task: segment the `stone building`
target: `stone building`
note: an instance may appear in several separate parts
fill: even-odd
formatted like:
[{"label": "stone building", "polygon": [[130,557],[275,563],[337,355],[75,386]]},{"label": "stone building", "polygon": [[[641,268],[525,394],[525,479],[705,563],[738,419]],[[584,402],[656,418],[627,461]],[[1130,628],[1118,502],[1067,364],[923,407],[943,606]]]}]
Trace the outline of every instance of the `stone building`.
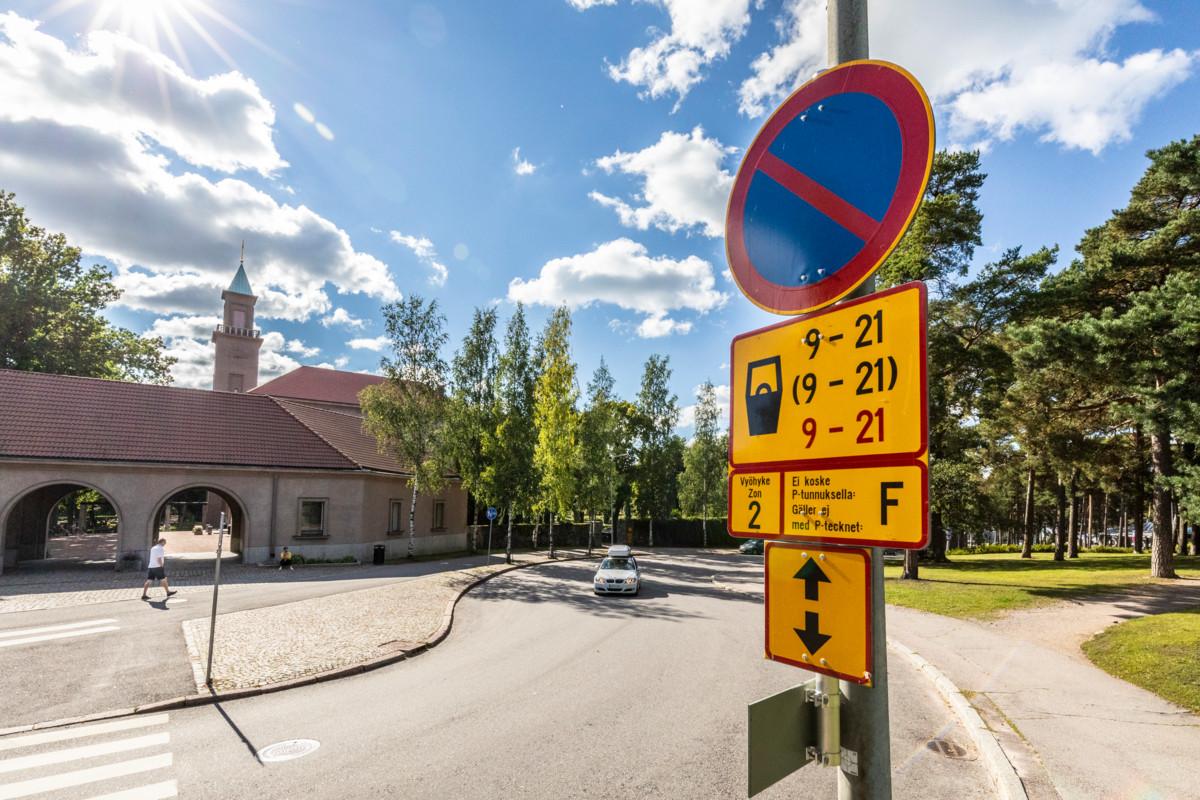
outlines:
[{"label": "stone building", "polygon": [[[0,569],[45,556],[52,509],[67,495],[82,488],[98,491],[117,511],[118,527],[114,557],[120,565],[144,556],[156,534],[168,501],[187,490],[207,491],[210,508],[225,508],[231,522],[231,548],[250,564],[271,559],[285,545],[304,556],[371,558],[375,545],[384,545],[389,557],[403,557],[408,549],[409,468],[379,451],[373,438],[363,431],[357,393],[382,377],[305,366],[258,386],[258,356],[262,339],[254,325],[254,297],[242,266],[224,296],[224,319],[214,332],[214,391],[178,388],[0,369]],[[453,478],[439,495],[418,497],[413,544],[417,554],[459,551],[467,546],[467,495]]]}]

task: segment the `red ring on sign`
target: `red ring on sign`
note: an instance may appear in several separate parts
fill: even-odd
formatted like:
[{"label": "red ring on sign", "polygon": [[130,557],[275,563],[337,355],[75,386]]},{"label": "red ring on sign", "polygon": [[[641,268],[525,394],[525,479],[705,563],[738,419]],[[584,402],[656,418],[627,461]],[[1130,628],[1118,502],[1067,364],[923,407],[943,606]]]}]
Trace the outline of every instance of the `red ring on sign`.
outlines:
[{"label": "red ring on sign", "polygon": [[[918,209],[930,176],[934,149],[934,128],[931,104],[920,85],[910,73],[887,61],[859,60],[834,67],[797,89],[769,118],[748,149],[736,176],[726,214],[726,251],[730,269],[740,289],[755,305],[774,313],[790,315],[814,311],[843,298],[865,281],[896,247]],[[826,278],[807,286],[784,286],[765,279],[750,260],[744,239],[745,204],[750,184],[769,148],[780,132],[805,110],[833,95],[856,91],[876,97],[889,108],[897,121],[901,139],[901,162],[896,189],[878,229],[851,260]]]}]

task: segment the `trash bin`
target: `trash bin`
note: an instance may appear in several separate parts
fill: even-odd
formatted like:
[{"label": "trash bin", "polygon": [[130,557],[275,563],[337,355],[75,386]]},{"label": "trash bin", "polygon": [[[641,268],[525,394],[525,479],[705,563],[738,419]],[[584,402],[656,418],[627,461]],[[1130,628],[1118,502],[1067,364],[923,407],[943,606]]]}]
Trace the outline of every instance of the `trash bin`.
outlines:
[{"label": "trash bin", "polygon": [[385,555],[386,549],[384,545],[375,545],[373,549],[373,565],[383,565],[385,561]]}]

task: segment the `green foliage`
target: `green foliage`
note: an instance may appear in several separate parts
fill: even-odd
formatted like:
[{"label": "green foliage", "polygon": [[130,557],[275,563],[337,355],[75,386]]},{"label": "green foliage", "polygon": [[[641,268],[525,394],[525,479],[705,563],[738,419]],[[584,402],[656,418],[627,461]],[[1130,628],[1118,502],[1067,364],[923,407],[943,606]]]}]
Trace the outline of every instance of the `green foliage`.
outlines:
[{"label": "green foliage", "polygon": [[384,307],[386,329],[393,355],[382,360],[382,366],[388,381],[363,389],[359,397],[364,414],[364,428],[375,437],[382,452],[388,452],[412,470],[409,482],[415,494],[434,492],[444,485],[448,466],[444,438],[447,400],[444,391],[446,380],[446,365],[439,354],[448,338],[444,330],[445,320],[435,299],[426,303],[420,296],[413,295]]},{"label": "green foliage", "polygon": [[621,482],[621,461],[628,458],[629,441],[629,427],[625,422],[620,402],[614,391],[614,381],[603,358],[587,388],[587,404],[580,418],[579,437],[580,446],[579,501],[590,512],[612,508]]},{"label": "green foliage", "polygon": [[519,302],[506,327],[504,350],[499,358],[495,385],[496,405],[494,430],[485,434],[482,442],[483,482],[494,491],[496,501],[507,510],[508,515],[529,513],[532,509],[538,486],[538,475],[534,459],[537,436],[534,413],[536,370],[530,353],[531,343],[523,307]]},{"label": "green foliage", "polygon": [[693,437],[684,455],[684,470],[679,479],[679,491],[680,509],[684,514],[705,517],[725,514],[727,489],[726,480],[728,441],[727,427],[722,422],[714,387],[711,381],[705,381],[698,390]]},{"label": "green foliage", "polygon": [[668,356],[651,355],[646,362],[636,403],[636,453],[637,457],[635,502],[641,515],[651,518],[666,518],[675,506],[678,475],[682,468],[683,442],[674,432],[679,413],[677,398],[669,389],[671,373]]},{"label": "green foliage", "polygon": [[142,338],[128,330],[115,327],[99,313],[121,296],[108,271],[99,266],[82,267],[80,249],[69,245],[64,236],[31,225],[12,194],[0,190],[0,368],[166,384],[170,382],[170,368],[175,360],[163,354],[164,342],[159,338]]},{"label": "green foliage", "polygon": [[496,370],[499,357],[495,337],[497,318],[495,309],[476,309],[471,326],[451,365],[451,394],[447,405],[446,434],[447,453],[461,478],[463,487],[485,505],[500,502],[496,488],[489,479],[495,473],[488,470],[484,441],[497,427],[499,406],[496,396]]},{"label": "green foliage", "polygon": [[541,476],[541,489],[535,507],[568,520],[572,518],[577,487],[577,467],[579,460],[579,413],[577,409],[578,391],[575,366],[570,355],[571,320],[569,311],[563,306],[553,311],[541,340],[542,362],[534,393],[534,415],[537,431],[537,442],[534,452],[534,462]]}]

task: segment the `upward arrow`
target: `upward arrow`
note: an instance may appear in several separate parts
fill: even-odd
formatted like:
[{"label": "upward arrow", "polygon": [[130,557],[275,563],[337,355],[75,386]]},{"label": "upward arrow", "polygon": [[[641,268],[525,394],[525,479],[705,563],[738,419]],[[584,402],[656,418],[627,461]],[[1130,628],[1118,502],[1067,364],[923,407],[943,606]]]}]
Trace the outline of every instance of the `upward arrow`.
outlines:
[{"label": "upward arrow", "polygon": [[794,630],[810,654],[814,655],[824,644],[833,637],[819,632],[819,618],[817,612],[805,612],[805,629],[794,628]]},{"label": "upward arrow", "polygon": [[830,583],[829,579],[819,566],[815,560],[811,558],[802,566],[794,576],[794,579],[799,579],[805,581],[805,599],[812,601],[818,600],[820,582]]}]

